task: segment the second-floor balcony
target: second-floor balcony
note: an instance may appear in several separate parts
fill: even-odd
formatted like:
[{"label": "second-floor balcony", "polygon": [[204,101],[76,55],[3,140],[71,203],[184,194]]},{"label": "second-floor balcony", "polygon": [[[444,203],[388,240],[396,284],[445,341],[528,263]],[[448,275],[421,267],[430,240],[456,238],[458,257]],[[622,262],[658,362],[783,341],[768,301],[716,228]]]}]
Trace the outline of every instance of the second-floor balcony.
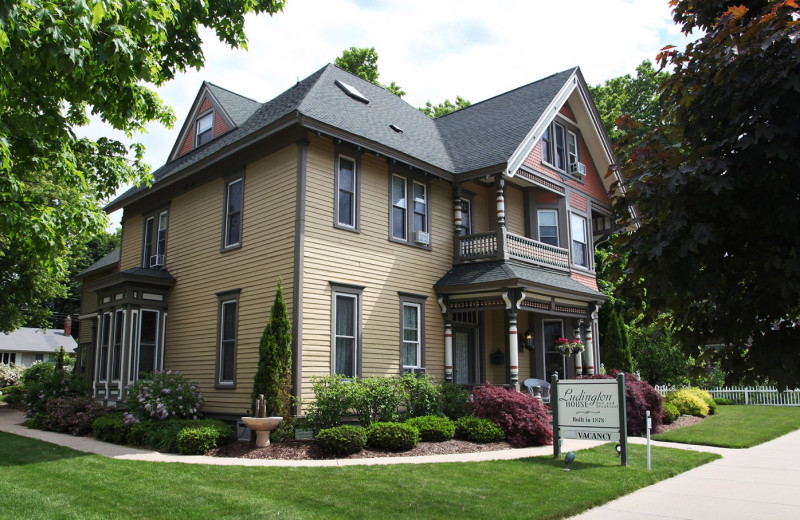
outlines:
[{"label": "second-floor balcony", "polygon": [[504,227],[496,231],[456,237],[455,263],[465,263],[473,261],[482,261],[516,259],[533,264],[568,271],[569,269],[569,254],[568,250],[508,232]]}]

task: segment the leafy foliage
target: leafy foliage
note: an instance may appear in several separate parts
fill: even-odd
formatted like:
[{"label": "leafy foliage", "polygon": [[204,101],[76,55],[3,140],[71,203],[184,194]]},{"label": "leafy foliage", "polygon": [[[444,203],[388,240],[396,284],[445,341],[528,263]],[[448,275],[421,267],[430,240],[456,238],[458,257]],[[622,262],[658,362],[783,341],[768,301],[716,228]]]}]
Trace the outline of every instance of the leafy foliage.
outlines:
[{"label": "leafy foliage", "polygon": [[717,404],[715,400],[709,392],[705,390],[695,387],[688,387],[685,389],[702,399],[707,405],[709,410],[709,414],[712,415],[716,413],[717,409]]},{"label": "leafy foliage", "polygon": [[358,380],[352,385],[353,391],[353,407],[358,417],[358,422],[365,428],[374,422],[391,422],[399,420],[399,406],[404,397],[404,391],[399,379],[390,377],[372,377]]},{"label": "leafy foliage", "polygon": [[510,444],[517,447],[551,444],[553,440],[553,432],[549,423],[550,417],[546,407],[541,401],[521,392],[511,391],[500,386],[486,385],[473,388],[472,401],[467,405],[472,409],[476,416],[490,419],[503,430]]},{"label": "leafy foliage", "polygon": [[425,107],[421,107],[419,110],[433,119],[467,107],[471,105],[471,102],[457,95],[454,103],[447,99],[437,105],[433,105],[430,101],[427,101]]},{"label": "leafy foliage", "polygon": [[95,419],[92,426],[92,431],[95,438],[102,441],[120,444],[124,444],[131,426],[126,423],[123,412],[113,412]]},{"label": "leafy foliage", "polygon": [[107,413],[104,406],[89,396],[77,396],[75,397],[61,397],[49,400],[46,406],[47,419],[43,422],[44,429],[62,433],[69,433],[76,436],[82,436],[91,432],[94,421],[99,417]]},{"label": "leafy foliage", "polygon": [[383,85],[378,80],[379,76],[378,67],[378,54],[374,47],[366,48],[358,48],[353,46],[343,51],[341,56],[334,59],[334,65],[350,73],[376,85],[384,88],[401,98],[407,93],[399,86],[393,80],[390,85]]},{"label": "leafy foliage", "polygon": [[48,361],[36,361],[30,367],[25,368],[21,376],[21,382],[26,385],[41,384],[52,376],[55,372],[55,364]]},{"label": "leafy foliage", "polygon": [[181,419],[186,418],[197,419],[200,414],[199,409],[202,405],[203,398],[197,386],[177,371],[157,371],[151,375],[141,378],[129,386],[126,404],[126,421],[132,424],[143,421],[162,421],[173,418]]},{"label": "leafy foliage", "polygon": [[633,372],[633,362],[627,338],[627,331],[624,322],[618,313],[614,310],[608,323],[608,327],[604,336],[604,344],[605,350],[602,360],[603,364],[607,370],[616,369],[625,372]]},{"label": "leafy foliage", "polygon": [[39,302],[66,295],[62,283],[68,268],[66,252],[77,236],[91,236],[104,228],[107,220],[100,206],[124,183],[145,183],[150,181],[141,143],[129,147],[116,140],[79,138],[74,129],[88,124],[90,114],[131,136],[144,130],[149,122],[171,125],[175,117],[149,85],[159,86],[187,68],[200,68],[204,62],[199,27],[211,28],[219,39],[233,47],[246,46],[244,14],[281,11],[284,0],[238,0],[226,2],[208,2],[197,0],[154,0],[147,2],[33,0],[4,3],[0,10],[0,206],[0,283],[4,292],[0,302],[0,331],[11,331],[27,322],[43,325],[49,313]]},{"label": "leafy foliage", "polygon": [[662,421],[664,425],[672,424],[681,415],[678,409],[672,402],[664,402],[663,409],[663,414]]},{"label": "leafy foliage", "polygon": [[308,404],[306,411],[306,419],[308,423],[315,431],[338,426],[340,420],[354,405],[353,383],[350,378],[339,375],[320,377],[311,377],[312,387],[315,397],[314,401]]},{"label": "leafy foliage", "polygon": [[434,416],[419,416],[407,420],[406,423],[417,428],[420,434],[421,440],[427,442],[441,442],[449,440],[453,438],[455,433],[455,427],[453,421],[444,417]]},{"label": "leafy foliage", "polygon": [[441,395],[440,414],[454,421],[462,417],[468,416],[472,414],[471,410],[467,406],[470,396],[470,392],[460,385],[446,382],[441,382],[439,389]]},{"label": "leafy foliage", "polygon": [[366,445],[367,439],[366,430],[363,428],[358,428],[351,426],[345,425],[332,428],[322,429],[315,437],[316,441],[323,453],[327,456],[337,457],[341,457],[360,452]]},{"label": "leafy foliage", "polygon": [[[633,436],[640,436],[646,432],[646,412],[650,410],[653,430],[657,430],[663,421],[663,407],[664,399],[649,383],[639,380],[634,374],[625,373],[626,415],[627,434]],[[616,379],[620,371],[613,369],[607,374],[585,377],[589,379]]]},{"label": "leafy foliage", "polygon": [[[795,171],[800,159],[800,106],[795,102],[800,92],[800,10],[794,0],[749,0],[729,9],[727,1],[673,1],[673,16],[686,33],[696,27],[705,33],[682,51],[666,47],[658,57],[659,66],[672,66],[675,72],[663,83],[660,98],[664,111],[657,127],[641,140],[622,172],[627,189],[616,198],[620,216],[633,206],[640,228],[617,239],[617,249],[629,251],[627,280],[621,286],[625,294],[646,294],[649,304],[642,312],[654,320],[663,312],[673,313],[676,337],[687,350],[711,342],[726,345],[720,352],[705,351],[703,359],[719,355],[730,380],[757,383],[768,379],[782,388],[800,385],[800,321],[800,214],[797,210],[800,193],[800,178]],[[640,138],[632,130],[622,141],[630,143]]]},{"label": "leafy foliage", "polygon": [[202,420],[204,421],[196,421],[198,424],[185,425],[176,436],[176,446],[178,453],[193,455],[201,455],[216,447],[230,437],[232,431],[231,427],[221,421]]},{"label": "leafy foliage", "polygon": [[443,403],[442,394],[439,387],[436,386],[432,377],[426,374],[420,376],[413,374],[404,374],[400,382],[404,390],[405,417],[417,417],[431,415],[440,415]]},{"label": "leafy foliage", "polygon": [[681,415],[691,415],[703,417],[709,415],[709,409],[708,405],[703,398],[686,388],[669,393],[666,397],[666,401],[676,407]]},{"label": "leafy foliage", "polygon": [[[24,401],[28,419],[32,421],[28,426],[39,428],[43,426],[47,416],[47,403],[51,400],[66,397],[82,397],[88,395],[88,382],[84,376],[61,370],[56,370],[39,372],[40,378],[25,380],[25,394]],[[49,363],[41,363],[41,365],[53,365]]]},{"label": "leafy foliage", "polygon": [[418,429],[408,423],[382,422],[374,422],[366,429],[367,441],[367,445],[373,448],[381,449],[391,451],[408,451],[415,447],[420,441],[420,434]]},{"label": "leafy foliage", "polygon": [[688,359],[678,346],[672,343],[671,326],[652,323],[648,325],[633,325],[628,329],[631,353],[637,370],[641,378],[653,385],[667,385],[674,386],[682,384],[686,380]]},{"label": "leafy foliage", "polygon": [[5,364],[0,364],[0,389],[4,389],[5,387],[12,386],[19,384],[25,367],[20,365],[12,364],[7,365]]},{"label": "leafy foliage", "polygon": [[287,419],[290,413],[292,382],[292,333],[286,305],[283,296],[281,283],[279,282],[270,315],[270,319],[265,327],[259,346],[259,358],[257,371],[255,375],[251,398],[253,403],[252,408],[255,412],[255,402],[259,394],[264,394],[266,406],[266,416],[279,416]]},{"label": "leafy foliage", "polygon": [[455,438],[467,440],[471,442],[482,443],[499,442],[504,440],[506,436],[503,430],[488,418],[472,416],[465,416],[455,420]]}]

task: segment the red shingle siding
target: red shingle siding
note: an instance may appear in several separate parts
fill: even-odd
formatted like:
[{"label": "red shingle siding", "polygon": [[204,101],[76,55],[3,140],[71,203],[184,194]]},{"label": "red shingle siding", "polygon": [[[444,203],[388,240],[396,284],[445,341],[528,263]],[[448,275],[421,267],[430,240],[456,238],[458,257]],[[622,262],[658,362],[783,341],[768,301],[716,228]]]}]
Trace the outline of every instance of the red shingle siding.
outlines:
[{"label": "red shingle siding", "polygon": [[198,114],[201,114],[207,110],[211,109],[212,105],[208,98],[204,98],[199,110],[198,109]]},{"label": "red shingle siding", "polygon": [[523,162],[524,164],[549,177],[560,182],[561,177],[557,172],[548,166],[542,163],[541,142],[539,140],[532,150]]},{"label": "red shingle siding", "polygon": [[570,206],[575,209],[585,212],[587,211],[587,198],[581,195],[574,190],[570,195]]},{"label": "red shingle siding", "polygon": [[193,149],[194,141],[194,123],[193,121],[190,127],[186,138],[183,143],[178,154],[179,157],[187,153]]},{"label": "red shingle siding", "polygon": [[575,121],[575,117],[574,113],[568,103],[565,103],[561,108],[559,112],[563,115],[574,121]]},{"label": "red shingle siding", "polygon": [[559,197],[557,194],[549,192],[543,191],[536,191],[536,202],[542,204],[557,204]]},{"label": "red shingle siding", "polygon": [[572,279],[585,286],[596,291],[599,291],[596,280],[595,276],[585,275],[581,273],[571,272],[570,276]]},{"label": "red shingle siding", "polygon": [[213,133],[214,137],[216,137],[229,130],[228,126],[224,122],[219,112],[215,112]]}]

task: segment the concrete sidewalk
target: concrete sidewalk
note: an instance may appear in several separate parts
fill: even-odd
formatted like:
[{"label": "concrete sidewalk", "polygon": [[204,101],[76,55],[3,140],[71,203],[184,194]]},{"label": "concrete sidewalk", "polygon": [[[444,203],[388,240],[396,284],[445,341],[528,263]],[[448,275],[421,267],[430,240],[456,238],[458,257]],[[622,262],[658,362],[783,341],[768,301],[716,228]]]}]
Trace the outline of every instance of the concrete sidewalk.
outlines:
[{"label": "concrete sidewalk", "polygon": [[[746,519],[793,520],[800,519],[800,429],[774,440],[748,449],[715,449],[723,458],[630,494],[573,518],[577,520],[609,520],[720,519],[731,520]],[[670,447],[689,447],[672,443],[652,443]],[[704,448],[693,446],[689,449]],[[642,439],[634,439],[639,444]]]}]

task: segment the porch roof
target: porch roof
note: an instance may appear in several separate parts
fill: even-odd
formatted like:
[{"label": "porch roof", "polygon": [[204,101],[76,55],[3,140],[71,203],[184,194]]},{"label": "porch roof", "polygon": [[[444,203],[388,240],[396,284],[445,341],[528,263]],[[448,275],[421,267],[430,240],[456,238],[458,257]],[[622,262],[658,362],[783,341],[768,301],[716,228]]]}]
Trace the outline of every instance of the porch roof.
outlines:
[{"label": "porch roof", "polygon": [[485,289],[511,287],[524,287],[535,288],[541,291],[567,293],[574,296],[579,296],[594,301],[608,299],[605,295],[586,286],[571,278],[569,274],[522,263],[512,260],[454,265],[433,287],[438,293],[447,294],[452,294],[464,291],[473,291],[477,289]]}]

